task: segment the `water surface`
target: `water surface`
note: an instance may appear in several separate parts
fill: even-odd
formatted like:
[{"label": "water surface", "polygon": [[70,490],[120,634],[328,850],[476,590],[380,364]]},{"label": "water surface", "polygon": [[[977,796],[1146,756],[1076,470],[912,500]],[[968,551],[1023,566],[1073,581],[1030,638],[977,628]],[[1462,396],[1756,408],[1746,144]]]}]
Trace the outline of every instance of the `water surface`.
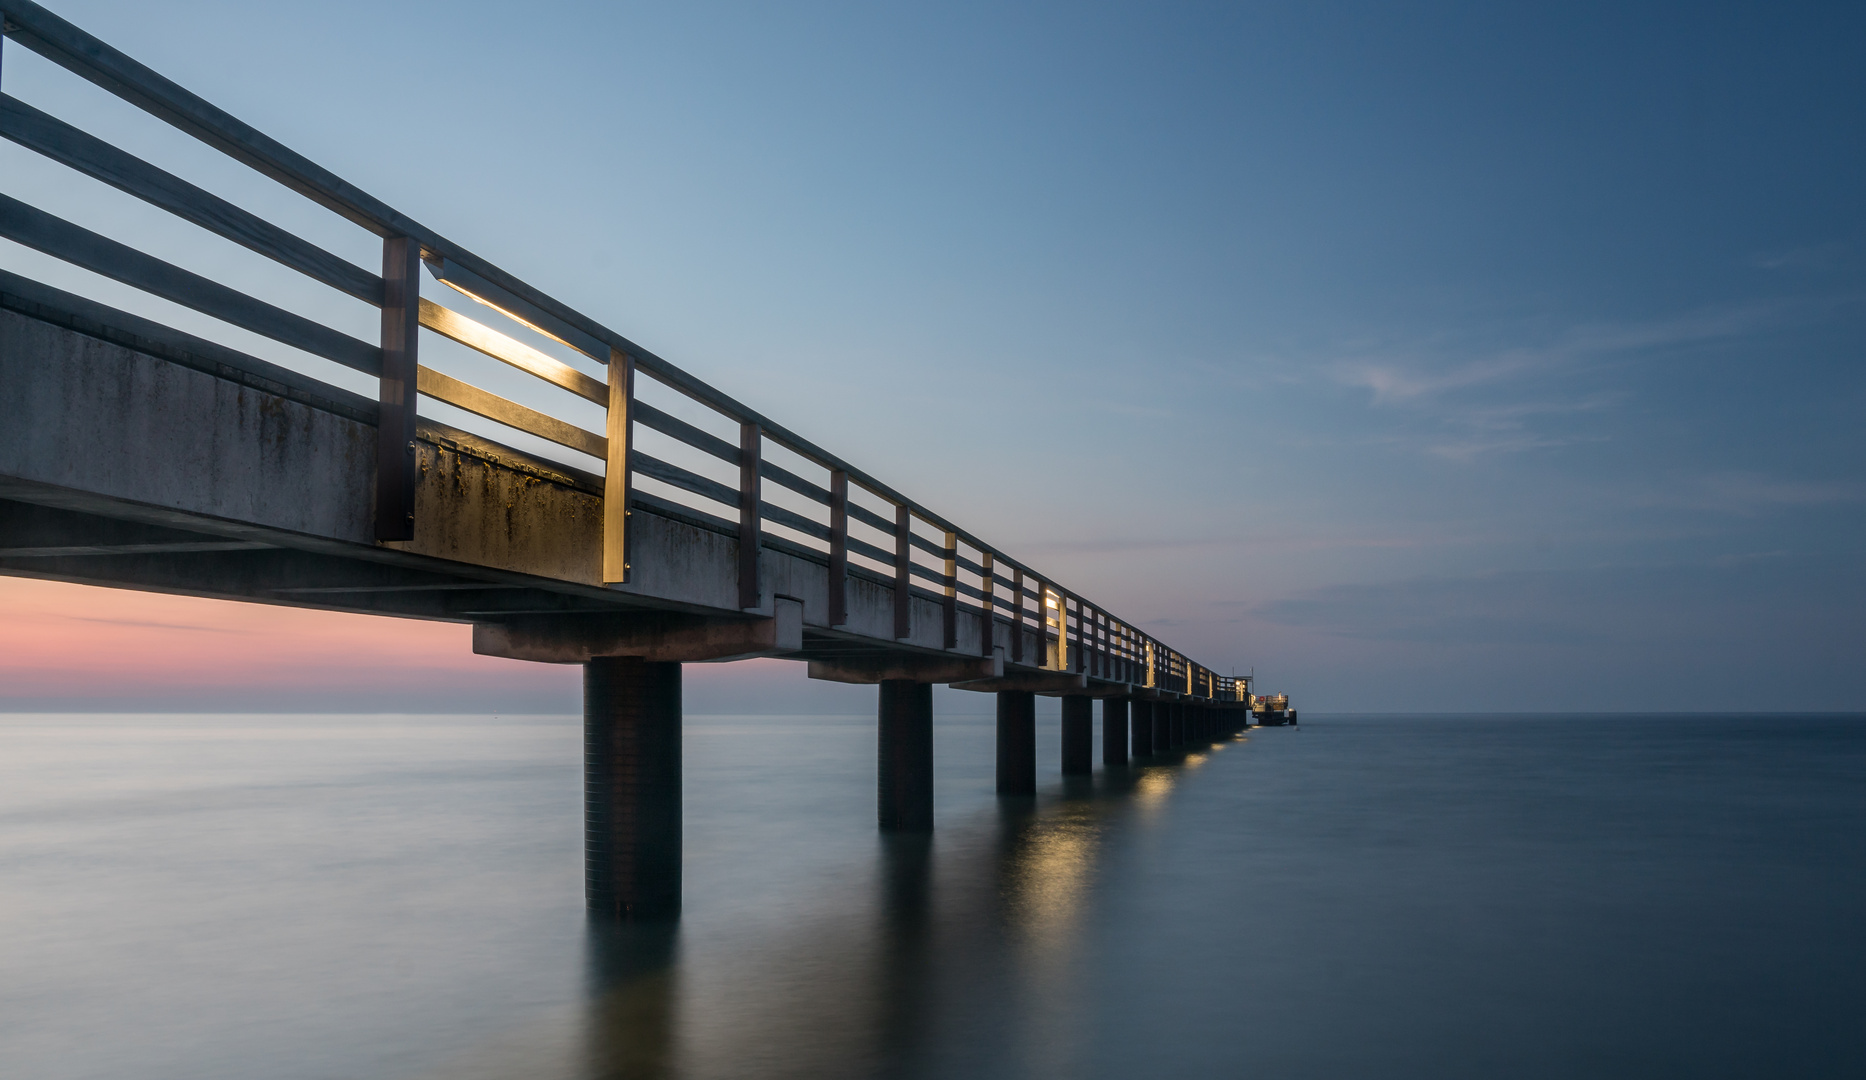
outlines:
[{"label": "water surface", "polygon": [[1043,793],[1004,805],[993,796],[989,717],[939,719],[939,829],[931,840],[884,840],[874,831],[872,718],[700,717],[687,721],[686,914],[677,928],[591,929],[581,913],[580,734],[572,717],[0,716],[0,1076],[30,1078],[1112,1077],[1711,1077],[1866,1076],[1866,717],[1327,717],[1064,786],[1056,776],[1054,712],[1041,731]]}]

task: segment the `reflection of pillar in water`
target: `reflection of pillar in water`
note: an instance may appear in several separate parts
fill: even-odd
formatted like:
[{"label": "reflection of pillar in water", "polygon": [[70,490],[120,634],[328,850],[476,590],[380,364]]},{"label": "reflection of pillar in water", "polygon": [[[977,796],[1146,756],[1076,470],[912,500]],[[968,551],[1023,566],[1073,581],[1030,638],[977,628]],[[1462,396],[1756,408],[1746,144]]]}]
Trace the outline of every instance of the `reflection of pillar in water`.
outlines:
[{"label": "reflection of pillar in water", "polygon": [[657,1080],[674,1074],[674,989],[673,962],[677,930],[673,923],[623,923],[592,921],[587,931],[590,1001],[584,1045],[587,1076],[601,1080]]},{"label": "reflection of pillar in water", "polygon": [[929,918],[932,836],[923,832],[883,836],[879,960],[876,1036],[879,1055],[892,1073],[911,1061],[931,1011],[929,996],[932,962],[930,954],[931,922]]}]

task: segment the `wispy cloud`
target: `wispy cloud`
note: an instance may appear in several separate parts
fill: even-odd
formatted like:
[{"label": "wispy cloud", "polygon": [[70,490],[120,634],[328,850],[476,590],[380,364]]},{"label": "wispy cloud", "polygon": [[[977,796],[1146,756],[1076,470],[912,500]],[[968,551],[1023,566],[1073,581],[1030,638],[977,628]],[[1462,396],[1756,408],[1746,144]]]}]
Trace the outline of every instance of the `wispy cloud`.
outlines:
[{"label": "wispy cloud", "polygon": [[1743,516],[1750,516],[1783,510],[1866,501],[1866,484],[1858,481],[1788,477],[1752,471],[1729,471],[1708,474],[1652,493],[1648,504],[1685,509],[1707,510]]},{"label": "wispy cloud", "polygon": [[99,617],[72,615],[53,616],[71,621],[127,627],[210,633],[234,633],[239,632],[231,628],[112,617]]},{"label": "wispy cloud", "polygon": [[1866,484],[1852,481],[1811,480],[1775,477],[1755,472],[1729,472],[1706,476],[1702,482],[1704,488],[1721,503],[1728,506],[1762,509],[1772,507],[1809,506],[1866,500]]},{"label": "wispy cloud", "polygon": [[1554,425],[1546,421],[1611,410],[1628,396],[1613,387],[1575,385],[1584,377],[1639,357],[1750,336],[1781,320],[1793,301],[1761,301],[1696,311],[1668,318],[1630,322],[1577,324],[1556,330],[1524,326],[1489,330],[1483,340],[1443,338],[1359,350],[1321,366],[1326,378],[1340,386],[1367,392],[1370,405],[1404,410],[1433,422],[1436,430],[1414,440],[1415,450],[1454,462],[1556,447],[1604,438],[1568,424]]},{"label": "wispy cloud", "polygon": [[1825,244],[1776,249],[1755,254],[1750,260],[1751,265],[1763,270],[1823,269],[1834,264],[1845,254],[1845,245],[1836,242]]},{"label": "wispy cloud", "polygon": [[1473,345],[1444,340],[1394,349],[1381,354],[1343,359],[1329,366],[1331,377],[1341,385],[1369,390],[1375,403],[1392,404],[1442,396],[1461,390],[1489,386],[1566,371],[1632,353],[1733,338],[1754,332],[1778,316],[1785,305],[1780,302],[1761,302],[1720,309],[1709,309],[1674,318],[1627,323],[1582,324],[1565,329],[1540,344],[1514,344],[1483,349],[1478,356],[1456,360],[1455,354],[1472,352]]}]

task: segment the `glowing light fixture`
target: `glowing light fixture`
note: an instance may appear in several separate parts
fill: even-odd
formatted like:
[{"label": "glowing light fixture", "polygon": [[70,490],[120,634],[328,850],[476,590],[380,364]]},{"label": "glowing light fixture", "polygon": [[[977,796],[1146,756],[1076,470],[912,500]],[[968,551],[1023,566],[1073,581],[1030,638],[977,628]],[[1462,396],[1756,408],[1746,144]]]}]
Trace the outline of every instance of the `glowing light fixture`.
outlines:
[{"label": "glowing light fixture", "polygon": [[601,363],[608,364],[612,350],[607,344],[551,315],[500,286],[444,258],[427,259],[424,264],[435,279],[467,297],[542,335],[578,351]]}]

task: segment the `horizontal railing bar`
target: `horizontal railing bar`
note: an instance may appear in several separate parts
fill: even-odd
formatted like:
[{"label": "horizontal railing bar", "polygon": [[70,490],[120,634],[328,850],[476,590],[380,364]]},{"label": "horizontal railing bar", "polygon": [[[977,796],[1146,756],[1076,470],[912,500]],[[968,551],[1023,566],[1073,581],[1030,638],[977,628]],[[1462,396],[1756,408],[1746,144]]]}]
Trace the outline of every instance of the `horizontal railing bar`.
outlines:
[{"label": "horizontal railing bar", "polygon": [[381,375],[381,349],[146,254],[0,194],[0,235],[59,259],[293,347],[372,375]]},{"label": "horizontal railing bar", "polygon": [[762,515],[765,519],[825,541],[830,540],[831,532],[828,526],[783,507],[765,501],[762,507]]},{"label": "horizontal railing bar", "polygon": [[644,401],[637,399],[632,403],[633,417],[635,421],[687,445],[716,457],[734,466],[739,464],[741,453],[739,447],[667,413]]},{"label": "horizontal railing bar", "polygon": [[887,565],[891,565],[894,558],[894,552],[866,542],[851,536],[845,540],[850,553],[859,554]]},{"label": "horizontal railing bar", "polygon": [[422,364],[417,369],[417,390],[422,394],[524,432],[600,459],[607,458],[608,439],[434,370]]},{"label": "horizontal railing bar", "polygon": [[684,517],[698,521],[708,527],[729,535],[736,535],[738,528],[737,523],[699,509],[634,488],[630,494],[631,506],[645,509],[676,519]]},{"label": "horizontal railing bar", "polygon": [[10,26],[9,37],[39,54],[381,236],[415,236],[424,231],[391,208],[286,147],[29,0],[6,0],[5,17]]},{"label": "horizontal railing bar", "polygon": [[954,559],[956,568],[968,571],[983,577],[986,569],[980,564],[962,555],[955,555]]},{"label": "horizontal railing bar", "polygon": [[[869,526],[889,536],[895,535],[895,522],[852,501],[847,504],[848,514],[850,518]],[[887,557],[891,561],[894,555],[891,551]]]},{"label": "horizontal railing bar", "polygon": [[953,586],[955,592],[961,595],[969,596],[982,601],[986,598],[983,591],[963,582],[955,582]]},{"label": "horizontal railing bar", "polygon": [[[736,508],[740,505],[740,495],[736,489],[691,472],[688,470],[635,450],[630,455],[630,466],[636,474],[654,479]],[[737,530],[736,523],[733,527],[735,534]]]},{"label": "horizontal railing bar", "polygon": [[943,590],[945,583],[945,579],[941,573],[931,568],[923,566],[922,564],[910,562],[909,567],[910,575],[934,582]]},{"label": "horizontal railing bar", "polygon": [[0,134],[20,145],[169,212],[362,301],[379,307],[382,302],[381,278],[229,202],[12,97],[0,93]]},{"label": "horizontal railing bar", "polygon": [[908,538],[910,545],[938,558],[945,559],[946,549],[910,530]]},{"label": "horizontal railing bar", "polygon": [[594,403],[608,407],[607,384],[446,307],[421,297],[419,304],[419,319],[421,325],[458,343],[531,374]]},{"label": "horizontal railing bar", "polygon": [[828,490],[806,480],[772,462],[767,460],[760,463],[760,472],[763,477],[823,505],[827,505],[831,502]]}]

